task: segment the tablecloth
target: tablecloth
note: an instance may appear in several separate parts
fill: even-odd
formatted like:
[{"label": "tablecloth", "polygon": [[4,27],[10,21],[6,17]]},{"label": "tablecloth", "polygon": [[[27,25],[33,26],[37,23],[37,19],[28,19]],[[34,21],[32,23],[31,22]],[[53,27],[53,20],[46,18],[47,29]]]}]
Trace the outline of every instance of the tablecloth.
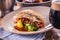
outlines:
[{"label": "tablecloth", "polygon": [[42,40],[46,37],[45,36],[46,33],[35,34],[31,35],[23,35],[15,34],[5,31],[1,26],[0,28],[0,38],[2,38],[4,40]]}]

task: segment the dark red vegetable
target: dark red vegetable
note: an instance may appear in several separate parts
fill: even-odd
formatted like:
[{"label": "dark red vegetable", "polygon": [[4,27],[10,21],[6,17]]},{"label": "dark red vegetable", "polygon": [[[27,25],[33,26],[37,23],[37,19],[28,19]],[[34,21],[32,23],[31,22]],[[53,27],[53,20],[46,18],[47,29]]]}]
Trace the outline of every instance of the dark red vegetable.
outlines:
[{"label": "dark red vegetable", "polygon": [[35,21],[34,24],[35,26],[39,28],[43,28],[44,27],[44,23],[43,22],[39,22]]}]

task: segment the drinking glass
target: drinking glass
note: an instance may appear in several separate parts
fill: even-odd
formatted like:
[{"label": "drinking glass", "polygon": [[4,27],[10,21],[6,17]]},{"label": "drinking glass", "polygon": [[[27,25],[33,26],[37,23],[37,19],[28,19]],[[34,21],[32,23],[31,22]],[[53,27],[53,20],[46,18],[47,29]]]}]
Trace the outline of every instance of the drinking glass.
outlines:
[{"label": "drinking glass", "polygon": [[0,0],[0,4],[1,16],[0,17],[2,17],[6,15],[8,13],[12,11],[13,11],[14,3],[15,5],[15,0]]},{"label": "drinking glass", "polygon": [[50,12],[49,17],[50,22],[53,26],[54,28],[52,30],[52,35],[53,33],[52,38],[52,40],[60,40],[60,0],[52,0]]}]

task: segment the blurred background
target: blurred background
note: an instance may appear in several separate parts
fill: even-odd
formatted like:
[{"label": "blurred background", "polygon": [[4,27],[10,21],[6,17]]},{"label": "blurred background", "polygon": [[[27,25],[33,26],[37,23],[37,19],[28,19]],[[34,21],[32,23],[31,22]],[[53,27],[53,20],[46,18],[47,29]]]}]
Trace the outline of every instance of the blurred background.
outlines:
[{"label": "blurred background", "polygon": [[31,3],[35,3],[38,2],[36,3],[42,2],[49,1],[51,0],[16,0],[20,2]]}]

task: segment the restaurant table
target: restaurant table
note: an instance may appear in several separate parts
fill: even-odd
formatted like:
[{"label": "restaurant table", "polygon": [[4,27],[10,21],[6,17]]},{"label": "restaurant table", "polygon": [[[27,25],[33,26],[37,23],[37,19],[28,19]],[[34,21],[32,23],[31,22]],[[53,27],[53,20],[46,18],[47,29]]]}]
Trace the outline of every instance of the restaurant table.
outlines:
[{"label": "restaurant table", "polygon": [[[50,31],[46,32],[46,36],[44,40],[53,40],[51,39],[52,33],[51,29]],[[44,7],[46,3],[46,7],[47,6],[50,6],[50,2],[48,2],[43,4],[42,5],[43,6],[44,4]],[[42,4],[39,5],[37,6],[41,6],[40,5]],[[28,7],[26,4],[25,7],[27,6]],[[1,23],[1,18],[0,21]],[[35,4],[34,6],[36,6]],[[24,4],[23,5],[24,7]],[[49,5],[47,5],[47,4],[48,4]],[[30,4],[30,6],[31,6],[31,5]]]}]

